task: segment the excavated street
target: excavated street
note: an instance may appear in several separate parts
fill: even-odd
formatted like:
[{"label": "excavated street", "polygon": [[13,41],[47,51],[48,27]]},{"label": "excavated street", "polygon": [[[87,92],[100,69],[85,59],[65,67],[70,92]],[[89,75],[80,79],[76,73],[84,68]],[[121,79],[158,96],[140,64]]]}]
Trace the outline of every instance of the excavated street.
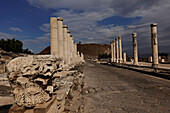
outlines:
[{"label": "excavated street", "polygon": [[149,113],[169,113],[170,111],[170,81],[145,74],[125,69],[115,67],[106,65],[96,64],[97,63],[87,61],[84,68],[85,80],[85,89],[88,89],[87,90],[84,96],[85,100],[85,113]]}]

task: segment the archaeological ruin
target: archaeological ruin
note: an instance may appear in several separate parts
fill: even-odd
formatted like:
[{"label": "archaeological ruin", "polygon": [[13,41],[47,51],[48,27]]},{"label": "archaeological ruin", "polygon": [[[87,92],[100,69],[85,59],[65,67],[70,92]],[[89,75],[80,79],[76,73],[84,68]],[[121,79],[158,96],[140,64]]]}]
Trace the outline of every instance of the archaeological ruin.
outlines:
[{"label": "archaeological ruin", "polygon": [[51,17],[50,20],[51,55],[32,55],[20,57],[11,60],[7,65],[8,79],[10,83],[13,95],[15,102],[9,111],[9,113],[60,113],[66,111],[66,101],[69,101],[70,98],[76,98],[76,96],[74,97],[75,92],[77,93],[81,93],[83,88],[83,84],[84,76],[82,70],[82,66],[84,62],[84,58],[83,53],[79,53],[77,50],[77,45],[74,41],[72,35],[71,35],[67,25],[63,25],[63,20],[61,17],[55,18],[57,17]]}]

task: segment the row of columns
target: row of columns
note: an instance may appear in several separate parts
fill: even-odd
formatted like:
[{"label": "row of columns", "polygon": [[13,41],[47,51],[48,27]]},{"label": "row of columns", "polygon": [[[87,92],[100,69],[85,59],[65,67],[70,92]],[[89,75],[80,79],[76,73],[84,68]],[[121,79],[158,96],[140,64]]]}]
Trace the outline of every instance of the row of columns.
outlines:
[{"label": "row of columns", "polygon": [[122,57],[122,46],[121,37],[119,37],[114,40],[116,41],[112,41],[111,44],[111,55],[112,59],[111,57],[111,62],[120,63],[124,62],[121,60],[123,60]]},{"label": "row of columns", "polygon": [[[157,23],[154,23],[150,25],[151,29],[151,34],[152,54],[153,61],[152,64],[153,67],[158,67],[159,62],[158,55],[158,46],[157,31]],[[121,37],[117,37],[119,38],[116,38],[116,50],[115,47],[115,41],[111,42],[111,62],[118,63],[122,63],[122,50]],[[137,33],[132,33],[133,43],[133,55],[134,59],[133,64],[135,65],[139,65],[138,60],[138,53],[137,38]],[[123,53],[123,61],[125,64],[126,60],[126,53]]]},{"label": "row of columns", "polygon": [[81,59],[85,60],[81,57],[85,57],[83,56],[82,56],[78,53],[77,49],[77,45],[78,44],[74,43],[74,38],[73,38],[71,33],[69,29],[68,31],[68,27],[67,25],[63,25],[63,19],[61,17],[55,18],[57,17],[51,17],[50,20],[50,45],[51,43],[50,50],[51,54],[64,59],[64,60],[66,64],[70,64],[75,63],[81,60]]}]

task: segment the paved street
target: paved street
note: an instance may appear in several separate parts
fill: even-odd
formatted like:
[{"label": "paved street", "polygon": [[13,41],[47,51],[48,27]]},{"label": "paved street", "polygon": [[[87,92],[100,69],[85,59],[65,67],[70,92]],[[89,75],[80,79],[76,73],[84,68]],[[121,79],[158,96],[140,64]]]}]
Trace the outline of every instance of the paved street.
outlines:
[{"label": "paved street", "polygon": [[145,74],[129,70],[110,66],[98,64],[90,62],[86,62],[84,69],[85,79],[85,87],[87,90],[85,96],[85,113],[149,113],[170,113],[170,81],[168,80],[163,79],[154,77],[150,75]]}]

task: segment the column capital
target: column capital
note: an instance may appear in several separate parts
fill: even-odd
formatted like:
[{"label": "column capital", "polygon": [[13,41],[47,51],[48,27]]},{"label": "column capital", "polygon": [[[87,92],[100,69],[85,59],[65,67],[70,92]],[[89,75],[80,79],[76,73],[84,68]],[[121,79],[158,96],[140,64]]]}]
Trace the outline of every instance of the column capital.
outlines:
[{"label": "column capital", "polygon": [[72,37],[72,34],[70,34],[70,37]]},{"label": "column capital", "polygon": [[63,25],[63,28],[68,28],[68,26],[67,25]]},{"label": "column capital", "polygon": [[157,25],[157,23],[153,23],[149,26],[152,27],[156,27]]},{"label": "column capital", "polygon": [[121,39],[121,36],[119,36],[118,39]]},{"label": "column capital", "polygon": [[132,33],[133,36],[137,36],[137,33]]},{"label": "column capital", "polygon": [[69,30],[67,30],[67,33],[71,33],[71,31]]},{"label": "column capital", "polygon": [[57,18],[55,17],[50,17],[50,20],[57,20]]},{"label": "column capital", "polygon": [[58,16],[57,21],[63,21],[63,18],[59,17]]}]

